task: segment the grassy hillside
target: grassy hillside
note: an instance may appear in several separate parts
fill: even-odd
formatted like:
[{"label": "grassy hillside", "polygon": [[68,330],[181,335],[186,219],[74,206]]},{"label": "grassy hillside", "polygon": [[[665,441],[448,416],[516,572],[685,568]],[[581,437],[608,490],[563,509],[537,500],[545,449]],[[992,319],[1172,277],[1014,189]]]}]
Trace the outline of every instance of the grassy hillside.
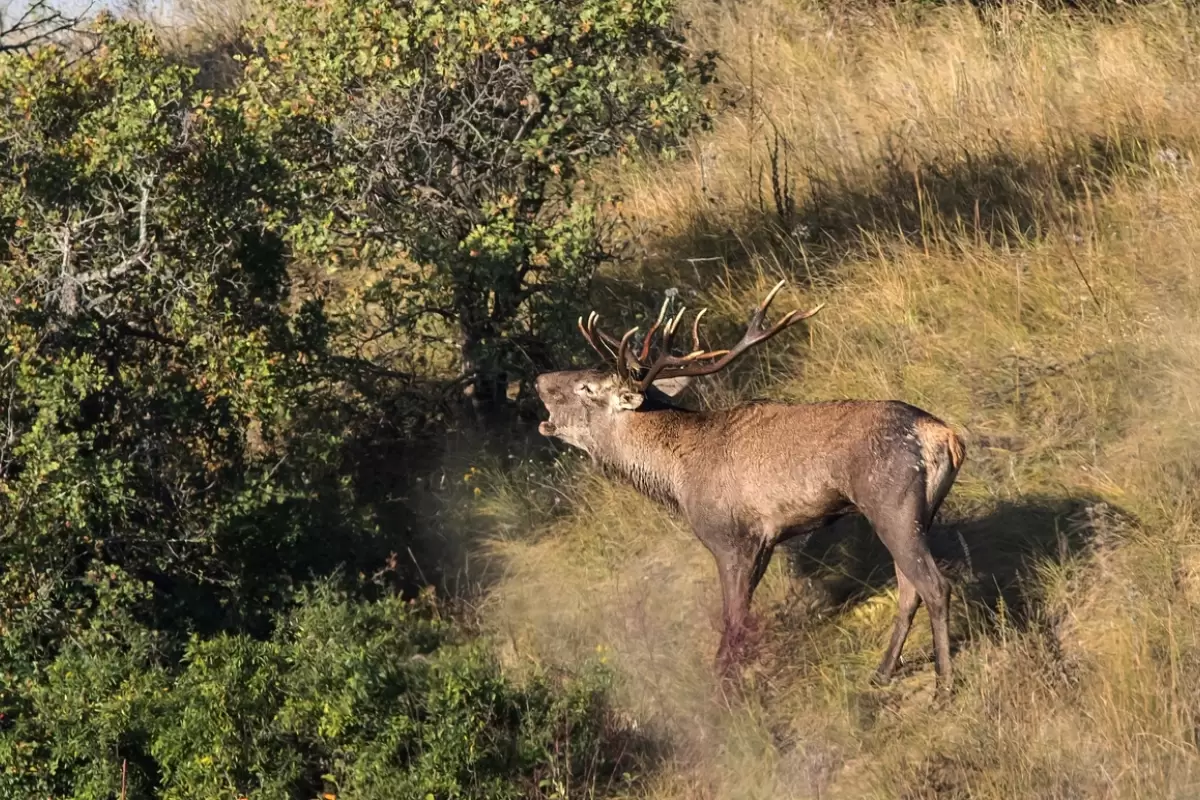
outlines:
[{"label": "grassy hillside", "polygon": [[793,282],[778,305],[829,303],[804,334],[782,337],[730,375],[707,383],[696,402],[714,406],[761,394],[796,401],[849,397],[898,398],[921,406],[963,430],[969,458],[935,530],[935,550],[953,577],[959,690],[949,709],[934,709],[927,617],[921,611],[898,683],[881,691],[867,687],[896,609],[890,562],[864,523],[849,522],[777,557],[755,601],[768,633],[739,698],[718,696],[708,670],[719,634],[719,590],[710,556],[678,520],[564,455],[558,469],[487,469],[475,507],[493,569],[479,613],[512,667],[580,664],[598,654],[618,669],[619,701],[629,720],[664,744],[642,760],[652,798],[1191,797],[1200,791],[1196,728],[1200,685],[1200,432],[1195,405],[1200,382],[1200,283],[1194,265],[1200,246],[1198,19],[1173,3],[1126,11],[1114,19],[1044,12],[1025,6],[982,12],[962,7],[833,12],[783,0],[740,3],[695,0],[685,6],[695,48],[720,50],[724,112],[682,163],[623,166],[614,179],[625,196],[618,235],[632,244],[634,257],[613,269],[597,302],[624,320],[649,313],[667,286],[714,310],[713,334],[735,334],[754,298],[782,276]]}]

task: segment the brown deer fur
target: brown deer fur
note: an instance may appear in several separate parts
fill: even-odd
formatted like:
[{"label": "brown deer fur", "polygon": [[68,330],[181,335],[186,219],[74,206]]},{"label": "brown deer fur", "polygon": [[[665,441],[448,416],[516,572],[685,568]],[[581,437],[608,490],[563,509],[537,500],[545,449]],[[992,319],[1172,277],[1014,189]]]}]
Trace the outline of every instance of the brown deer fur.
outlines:
[{"label": "brown deer fur", "polygon": [[[550,415],[538,430],[585,451],[605,470],[626,480],[644,494],[679,511],[716,560],[723,594],[724,628],[716,660],[723,674],[741,658],[751,631],[750,601],[778,543],[823,526],[850,510],[863,513],[895,559],[899,606],[891,641],[875,675],[879,683],[890,681],[918,606],[923,600],[930,612],[939,690],[948,691],[952,682],[949,642],[949,586],[935,564],[926,542],[929,527],[966,457],[963,445],[950,427],[918,408],[896,401],[840,401],[799,405],[754,401],[723,410],[693,412],[671,402],[692,375],[709,373],[696,365],[738,350],[703,352],[697,346],[688,358],[672,357],[672,369],[649,374],[664,376],[641,388],[627,376],[606,371],[572,370],[542,374],[535,388]],[[791,315],[770,331],[762,331],[760,322],[774,291],[759,310],[740,348],[744,349],[796,321]],[[644,370],[648,366],[626,352],[622,343],[619,363]],[[605,335],[605,347],[617,341]]]}]

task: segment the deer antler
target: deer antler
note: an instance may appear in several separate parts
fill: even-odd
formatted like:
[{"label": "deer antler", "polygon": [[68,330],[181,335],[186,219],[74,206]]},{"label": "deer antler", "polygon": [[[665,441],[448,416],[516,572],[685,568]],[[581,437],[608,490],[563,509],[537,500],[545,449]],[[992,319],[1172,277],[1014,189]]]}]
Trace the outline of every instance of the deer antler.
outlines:
[{"label": "deer antler", "polygon": [[787,281],[782,280],[775,285],[755,311],[740,341],[730,349],[706,351],[699,347],[699,320],[708,309],[703,309],[697,316],[693,325],[693,350],[685,356],[675,356],[664,350],[636,384],[639,391],[644,391],[657,380],[672,377],[692,377],[713,374],[725,368],[748,349],[767,340],[800,321],[812,317],[824,307],[823,303],[805,312],[798,309],[791,311],[769,328],[765,327],[765,316],[770,304]]},{"label": "deer antler", "polygon": [[[814,315],[824,307],[824,303],[804,312],[797,309],[790,312],[769,328],[765,327],[765,317],[768,307],[787,281],[781,280],[770,291],[755,311],[740,341],[730,349],[704,350],[699,342],[699,324],[707,309],[701,309],[694,319],[692,327],[692,349],[682,357],[670,353],[671,342],[687,308],[682,309],[665,323],[668,301],[664,302],[657,319],[648,332],[639,353],[630,352],[630,343],[638,328],[631,329],[619,340],[597,328],[598,315],[593,311],[585,327],[582,317],[578,326],[588,342],[601,356],[614,361],[620,378],[634,385],[638,391],[644,392],[656,381],[666,378],[703,376],[715,373],[726,367],[748,349],[771,338],[783,330]],[[662,331],[659,354],[652,363],[647,363],[653,335],[661,327]],[[631,371],[636,371],[641,376],[635,381],[631,379]]]},{"label": "deer antler", "polygon": [[[629,352],[629,342],[638,329],[637,327],[630,330],[619,340],[598,327],[599,314],[594,311],[589,314],[586,324],[581,316],[578,321],[578,327],[587,342],[603,359],[615,362],[619,377],[627,383],[630,379],[630,370],[636,369],[640,372],[646,367],[633,353]],[[658,325],[657,321],[646,338],[649,339]]]},{"label": "deer antler", "polygon": [[[586,325],[582,316],[578,319],[578,327],[581,333],[592,348],[603,358],[607,360],[614,358],[616,353],[612,346],[617,344],[617,340],[613,340],[595,326],[600,316],[593,310],[588,316]],[[607,350],[602,348],[600,344],[604,344]]]}]

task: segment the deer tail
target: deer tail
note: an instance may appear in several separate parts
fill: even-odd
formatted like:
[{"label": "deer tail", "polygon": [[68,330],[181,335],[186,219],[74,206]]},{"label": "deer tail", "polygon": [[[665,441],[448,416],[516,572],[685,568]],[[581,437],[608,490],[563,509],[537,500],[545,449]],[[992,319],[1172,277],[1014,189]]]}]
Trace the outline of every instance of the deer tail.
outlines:
[{"label": "deer tail", "polygon": [[952,468],[956,471],[960,468],[965,459],[966,453],[966,448],[959,436],[955,433],[953,429],[948,429],[946,440],[947,448],[951,463]]},{"label": "deer tail", "polygon": [[920,432],[924,463],[926,470],[926,498],[930,523],[950,489],[966,457],[965,445],[953,429],[943,423],[931,421],[922,426]]}]

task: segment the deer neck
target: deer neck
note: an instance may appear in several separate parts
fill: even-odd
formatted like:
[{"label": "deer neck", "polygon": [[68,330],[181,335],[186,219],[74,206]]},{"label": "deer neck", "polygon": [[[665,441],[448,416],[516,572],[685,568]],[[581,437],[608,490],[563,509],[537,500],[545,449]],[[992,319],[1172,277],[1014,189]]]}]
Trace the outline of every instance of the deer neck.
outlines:
[{"label": "deer neck", "polygon": [[690,412],[674,409],[663,409],[650,411],[630,413],[619,416],[607,434],[599,439],[594,456],[601,467],[623,479],[644,495],[654,500],[676,508],[679,504],[679,479],[682,472],[682,460],[680,431]]}]

